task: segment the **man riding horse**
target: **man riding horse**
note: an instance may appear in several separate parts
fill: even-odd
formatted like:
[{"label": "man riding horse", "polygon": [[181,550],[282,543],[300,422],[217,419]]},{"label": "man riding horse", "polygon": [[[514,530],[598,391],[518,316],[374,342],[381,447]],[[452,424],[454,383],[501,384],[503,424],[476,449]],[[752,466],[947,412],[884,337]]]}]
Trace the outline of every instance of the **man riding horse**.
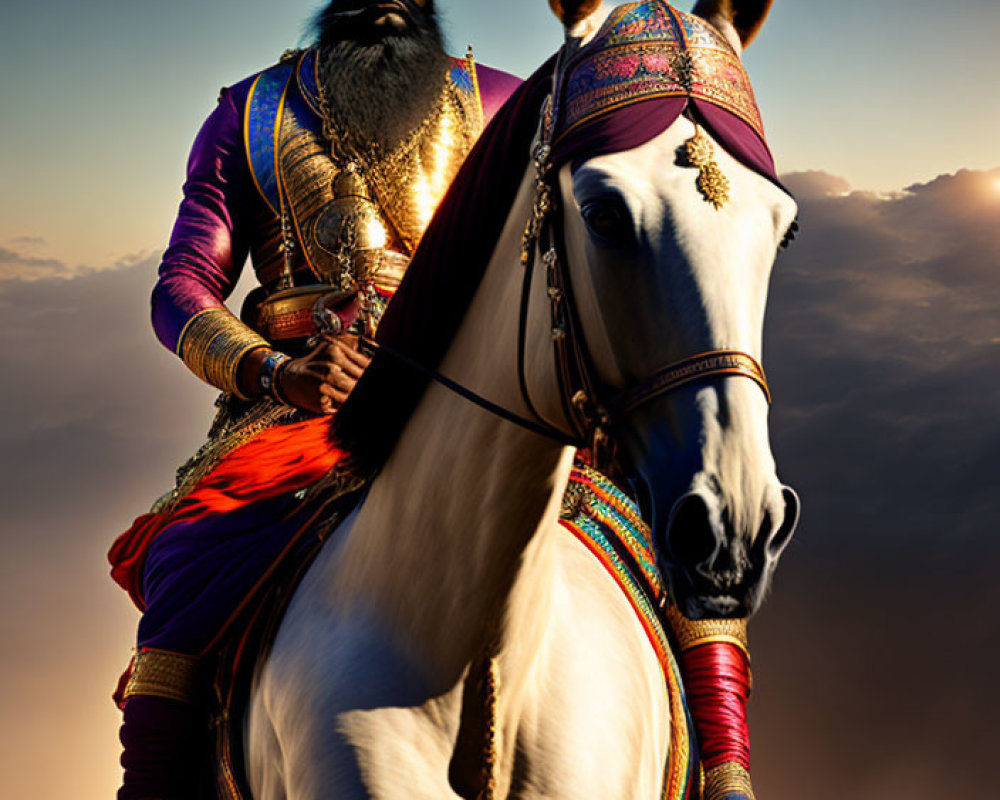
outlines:
[{"label": "man riding horse", "polygon": [[[116,695],[125,717],[122,729],[124,780],[118,799],[196,797],[198,752],[205,712],[197,700],[204,692],[204,664],[280,563],[295,559],[301,532],[317,513],[309,494],[349,458],[319,421],[337,412],[370,361],[358,343],[373,334],[437,205],[480,132],[520,82],[508,74],[445,54],[432,0],[332,0],[317,18],[317,43],[302,51],[287,52],[279,63],[224,90],[193,145],[182,204],[151,300],[155,334],[199,377],[221,390],[219,411],[206,443],[178,472],[177,485],[117,540],[111,552],[112,574],[142,610],[135,654]],[[707,698],[722,698],[730,714],[729,731],[698,727],[707,744],[728,753],[727,743],[744,741],[748,664],[743,620],[718,621],[703,627],[674,612],[670,621],[682,650],[723,643],[737,654],[723,660],[700,659],[698,684]],[[249,253],[259,284],[236,317],[224,307]],[[750,789],[744,770],[724,759],[731,784]],[[347,482],[332,494],[348,497],[363,484]],[[723,672],[730,689],[712,683]]]},{"label": "man riding horse", "polygon": [[[297,526],[283,518],[293,496],[327,471],[333,456],[328,452],[273,473],[259,456],[264,451],[272,460],[308,444],[295,438],[298,423],[336,411],[369,360],[357,349],[358,336],[372,333],[438,201],[482,128],[519,82],[511,75],[445,54],[432,0],[332,0],[317,18],[317,43],[303,52],[286,53],[279,64],[221,91],[218,105],[200,130],[190,157],[182,204],[151,300],[155,333],[196,375],[224,392],[207,444],[179,472],[177,486],[117,542],[111,556],[115,575],[144,611],[130,675],[121,692],[125,775],[120,799],[191,796],[188,744],[203,712],[193,703],[199,664],[240,603],[251,593]],[[259,282],[238,319],[222,304],[235,287],[248,252]]]}]

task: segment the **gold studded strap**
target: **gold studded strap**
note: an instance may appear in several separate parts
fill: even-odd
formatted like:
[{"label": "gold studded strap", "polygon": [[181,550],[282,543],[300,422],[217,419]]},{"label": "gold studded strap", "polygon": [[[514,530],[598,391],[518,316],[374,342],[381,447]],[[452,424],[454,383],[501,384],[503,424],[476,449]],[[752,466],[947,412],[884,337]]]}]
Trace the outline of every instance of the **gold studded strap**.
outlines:
[{"label": "gold studded strap", "polygon": [[726,642],[736,646],[749,657],[749,650],[746,619],[724,619],[688,620],[673,604],[666,606],[666,616],[682,653],[697,646],[713,642]]},{"label": "gold studded strap", "polygon": [[714,350],[696,354],[663,367],[638,385],[627,390],[612,403],[612,414],[623,415],[654,398],[693,381],[722,376],[740,376],[750,379],[760,387],[769,405],[771,401],[771,395],[763,369],[759,362],[749,354],[735,350]]}]

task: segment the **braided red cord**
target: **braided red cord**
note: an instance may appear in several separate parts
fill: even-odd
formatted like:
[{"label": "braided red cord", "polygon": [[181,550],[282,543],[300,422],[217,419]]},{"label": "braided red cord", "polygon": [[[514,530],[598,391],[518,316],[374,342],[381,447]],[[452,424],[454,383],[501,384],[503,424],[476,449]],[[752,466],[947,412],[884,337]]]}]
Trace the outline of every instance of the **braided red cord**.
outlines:
[{"label": "braided red cord", "polygon": [[692,648],[682,653],[681,657],[686,696],[698,736],[701,759],[706,771],[727,762],[737,762],[749,771],[750,765],[750,749],[746,707],[751,687],[750,664],[746,654],[733,644],[722,642],[710,642]]}]

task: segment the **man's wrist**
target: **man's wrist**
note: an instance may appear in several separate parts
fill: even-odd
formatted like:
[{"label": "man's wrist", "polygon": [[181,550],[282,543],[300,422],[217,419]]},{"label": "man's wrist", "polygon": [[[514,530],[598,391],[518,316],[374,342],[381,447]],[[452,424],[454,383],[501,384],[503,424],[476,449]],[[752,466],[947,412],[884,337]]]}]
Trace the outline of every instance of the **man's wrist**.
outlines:
[{"label": "man's wrist", "polygon": [[287,404],[279,389],[279,378],[282,367],[290,361],[290,357],[278,351],[270,351],[260,367],[258,374],[258,386],[261,394],[268,396],[282,404]]},{"label": "man's wrist", "polygon": [[239,385],[240,393],[245,397],[253,399],[265,395],[261,383],[261,371],[269,357],[279,352],[269,347],[262,347],[253,350],[246,354],[239,365]]}]

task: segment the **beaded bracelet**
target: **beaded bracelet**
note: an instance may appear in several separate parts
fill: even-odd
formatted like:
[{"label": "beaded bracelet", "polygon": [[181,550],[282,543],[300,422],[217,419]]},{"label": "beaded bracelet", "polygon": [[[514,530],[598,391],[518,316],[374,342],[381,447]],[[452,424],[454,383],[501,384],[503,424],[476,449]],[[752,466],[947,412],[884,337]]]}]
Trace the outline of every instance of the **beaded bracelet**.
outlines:
[{"label": "beaded bracelet", "polygon": [[272,396],[277,402],[285,406],[291,407],[294,405],[281,393],[281,377],[285,367],[290,363],[291,359],[287,358],[278,363],[273,373],[272,380]]},{"label": "beaded bracelet", "polygon": [[280,403],[287,404],[280,396],[277,389],[277,374],[281,366],[291,359],[287,355],[278,351],[272,351],[263,362],[260,369],[258,380],[259,387],[264,395],[271,397]]}]

